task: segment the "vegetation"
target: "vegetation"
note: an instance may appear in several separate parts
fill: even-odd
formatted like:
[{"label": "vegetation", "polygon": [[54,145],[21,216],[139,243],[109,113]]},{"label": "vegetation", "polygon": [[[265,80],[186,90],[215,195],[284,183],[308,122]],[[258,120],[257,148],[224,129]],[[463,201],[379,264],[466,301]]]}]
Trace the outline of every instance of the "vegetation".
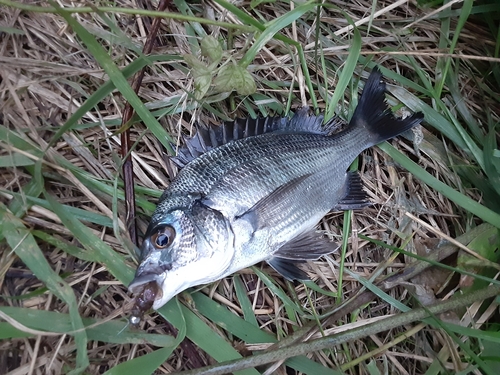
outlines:
[{"label": "vegetation", "polygon": [[[224,0],[196,1],[175,0],[165,12],[157,12],[152,2],[50,2],[31,3],[0,0],[0,340],[0,374],[144,374],[178,372],[185,374],[379,374],[500,373],[499,297],[500,155],[497,130],[500,119],[500,10],[495,1],[420,1],[372,2],[251,0],[235,3]],[[347,120],[352,113],[367,76],[378,65],[388,81],[388,103],[401,117],[418,110],[426,115],[422,129],[366,151],[355,164],[375,205],[360,211],[328,214],[317,228],[342,245],[342,251],[310,264],[311,282],[293,284],[285,281],[264,263],[215,283],[183,293],[157,312],[148,313],[139,329],[128,325],[127,318],[134,300],[127,290],[137,264],[135,247],[127,229],[120,133],[130,131],[139,233],[143,233],[158,197],[175,174],[164,155],[191,133],[195,122],[213,123],[245,116],[285,115],[306,104],[330,118],[336,114]],[[162,19],[151,55],[142,51],[155,16]],[[145,67],[145,75],[138,94],[133,90],[132,77]],[[123,127],[121,121],[127,101],[136,113]]]}]

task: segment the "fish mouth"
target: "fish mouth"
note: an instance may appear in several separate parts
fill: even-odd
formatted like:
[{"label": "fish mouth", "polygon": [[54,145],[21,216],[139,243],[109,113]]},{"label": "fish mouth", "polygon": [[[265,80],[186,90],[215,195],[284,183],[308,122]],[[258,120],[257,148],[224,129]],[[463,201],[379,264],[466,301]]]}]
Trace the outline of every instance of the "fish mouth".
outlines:
[{"label": "fish mouth", "polygon": [[148,237],[144,239],[141,247],[141,251],[143,258],[138,268],[134,278],[128,288],[130,292],[136,295],[135,300],[135,307],[141,313],[152,308],[156,310],[163,306],[166,302],[174,296],[166,286],[167,272],[171,270],[172,264],[161,260],[161,253],[155,249]]},{"label": "fish mouth", "polygon": [[151,308],[151,307],[156,310],[162,306],[167,302],[163,290],[163,286],[165,279],[165,274],[148,273],[135,277],[129,285],[128,290],[132,293],[136,295],[135,299],[137,308],[143,313]]},{"label": "fish mouth", "polygon": [[149,274],[145,274],[138,276],[135,277],[130,284],[129,283],[128,289],[131,293],[136,294],[140,293],[144,286],[153,282],[155,282],[157,286],[161,289],[161,285],[158,281],[160,275],[151,273]]}]

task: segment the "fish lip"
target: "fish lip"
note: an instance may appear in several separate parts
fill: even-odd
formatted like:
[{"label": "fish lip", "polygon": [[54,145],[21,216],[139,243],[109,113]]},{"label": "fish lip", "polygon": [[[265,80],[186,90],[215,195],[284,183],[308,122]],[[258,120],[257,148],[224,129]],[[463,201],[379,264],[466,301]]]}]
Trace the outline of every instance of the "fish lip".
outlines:
[{"label": "fish lip", "polygon": [[157,310],[172,298],[176,294],[168,293],[165,289],[165,282],[167,278],[167,272],[171,269],[171,265],[167,264],[159,264],[159,254],[147,236],[143,241],[141,248],[141,261],[138,267],[134,278],[129,285],[128,289],[131,293],[136,294],[142,293],[144,286],[152,282],[156,282],[159,291],[156,296],[153,303],[153,309]]},{"label": "fish lip", "polygon": [[129,285],[128,289],[131,293],[136,294],[141,292],[141,287],[151,282],[155,282],[161,291],[165,277],[164,270],[148,261],[147,260],[151,254],[154,248],[147,237],[143,240],[141,247],[141,258],[143,258],[137,270],[134,278]]},{"label": "fish lip", "polygon": [[144,285],[149,283],[153,281],[155,281],[161,289],[161,284],[158,282],[160,278],[161,275],[160,275],[153,273],[146,273],[148,274],[143,274],[139,276],[136,275],[129,285],[128,288],[129,291],[134,294],[140,292],[139,288]]},{"label": "fish lip", "polygon": [[174,296],[172,295],[165,295],[163,286],[165,281],[166,277],[165,273],[160,274],[154,273],[146,273],[139,276],[136,276],[128,286],[128,290],[133,294],[137,294],[142,292],[142,287],[152,282],[156,283],[158,287],[158,292],[155,298],[152,306],[154,310],[156,310],[163,306],[166,302]]}]

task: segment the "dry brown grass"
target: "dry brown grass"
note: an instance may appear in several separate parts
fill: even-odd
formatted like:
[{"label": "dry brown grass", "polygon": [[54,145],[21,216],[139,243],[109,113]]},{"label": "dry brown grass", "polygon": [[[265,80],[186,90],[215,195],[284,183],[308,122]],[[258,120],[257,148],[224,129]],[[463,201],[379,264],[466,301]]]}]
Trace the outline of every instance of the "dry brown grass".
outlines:
[{"label": "dry brown grass", "polygon": [[[0,8],[0,26],[18,29],[20,33],[0,33],[0,123],[44,151],[55,132],[109,78],[58,14],[28,12],[5,6]],[[424,256],[445,236],[458,237],[480,221],[394,163],[386,154],[375,147],[362,155],[360,171],[374,205],[351,215],[352,232],[343,266],[351,272],[343,274],[342,301],[351,298],[361,286],[357,277],[369,278],[379,269],[379,277],[402,270],[415,260],[364,240],[360,234],[397,246],[407,245],[404,249]],[[495,59],[484,55],[498,44],[481,18],[470,18],[461,32],[457,47],[451,56],[441,44],[441,20],[435,16],[436,8],[420,8],[412,1],[400,1],[394,9],[382,9],[386,2],[375,6],[384,11],[373,20],[369,33],[362,25],[362,55],[414,81],[419,79],[409,58],[435,83],[444,60],[450,58],[462,68],[456,78],[467,108],[480,125],[488,123],[485,105],[496,122],[500,116],[498,93],[491,79],[481,75]],[[105,194],[76,178],[70,166],[81,169],[100,181],[112,181],[120,171],[120,145],[118,131],[125,101],[116,91],[83,116],[79,124],[44,152],[42,169],[45,189],[63,204],[101,215],[117,224],[113,227],[86,222],[87,227],[117,252],[129,258],[130,246],[124,229],[125,212],[122,199],[118,203],[118,222],[113,214],[112,194]],[[398,327],[328,351],[312,353],[311,358],[329,368],[344,367],[350,373],[367,373],[370,357],[383,372],[406,374],[424,373],[439,354],[442,366],[454,373],[469,365],[457,344],[445,332],[423,324]],[[23,199],[20,218],[27,228],[47,233],[71,246],[78,258],[39,238],[38,243],[49,263],[73,287],[82,317],[124,319],[132,299],[124,285],[114,279],[106,268],[85,258],[85,251],[52,209]],[[193,80],[182,60],[157,63],[148,69],[138,96],[151,108],[169,109],[159,121],[175,139],[192,131],[193,121],[219,122],[213,111],[199,107],[192,109],[188,93],[193,90]],[[342,13],[324,8],[320,13],[321,52],[328,64],[325,70],[315,62],[315,26],[312,17],[281,32],[303,45],[312,82],[318,85],[318,108],[328,107],[320,90],[327,87],[331,94],[337,83],[336,67],[342,66],[349,51],[352,32]],[[75,344],[69,335],[45,335],[0,342],[0,372],[8,375],[64,373],[75,366]],[[41,283],[3,240],[0,245],[0,305],[68,313],[68,305],[44,290]],[[291,89],[264,83],[297,83],[292,93],[293,105],[310,104],[310,95],[297,59],[283,43],[272,39],[260,52],[250,69],[257,78],[259,92],[285,104]],[[136,58],[148,34],[151,20],[147,17],[107,13],[123,34],[117,36],[96,12],[73,15],[106,47],[117,66],[123,68]],[[481,202],[481,191],[468,189],[450,166],[450,160],[468,163],[466,154],[431,129],[426,129],[418,155],[410,141],[401,138],[391,143],[444,183]],[[250,268],[240,273],[261,329],[282,337],[292,333],[292,327],[307,325],[310,317],[295,316],[295,323],[280,299],[267,288]],[[132,152],[136,185],[162,191],[171,180],[161,143],[138,122],[129,129],[136,149]],[[415,278],[406,284],[386,291],[395,299],[411,306],[411,292],[424,298],[447,298],[465,285],[452,272],[434,269]],[[122,362],[153,351],[152,345],[116,344],[93,341],[88,343],[89,374],[100,374]],[[399,312],[385,300],[373,296],[373,301],[353,313],[321,326],[324,335],[334,334],[339,328],[348,329]],[[191,52],[185,23],[167,18],[162,24],[153,53],[177,56]],[[264,264],[263,268],[310,313],[325,314],[338,305],[338,300],[300,285],[286,283]],[[0,168],[0,203],[12,205],[13,193],[29,188],[33,177],[32,165]],[[211,357],[187,341],[156,372],[161,374],[212,364]],[[337,294],[340,253],[311,264],[311,279],[324,290]],[[228,278],[201,290],[240,317],[243,310],[236,296],[233,278]],[[364,0],[348,3],[331,1],[355,20],[367,25],[373,4]],[[212,1],[192,5],[194,13],[233,23],[241,21]],[[212,103],[213,108],[230,118],[248,116],[246,107],[237,96]],[[320,229],[341,243],[344,213],[331,213],[320,223]],[[142,327],[150,333],[172,332],[165,320],[152,312]],[[274,19],[290,9],[279,3],[259,5],[258,12],[267,19]],[[248,345],[233,336],[233,346],[243,354],[271,345]],[[237,57],[245,46],[248,36],[235,34],[232,53]],[[20,151],[8,139],[0,139],[1,156]],[[139,231],[144,232],[151,206],[140,207]],[[218,27],[204,26],[207,32],[227,40],[227,31]],[[121,1],[118,6],[155,8],[150,3]],[[489,321],[496,311],[487,308],[476,320]],[[225,338],[227,334],[209,319],[201,318]],[[416,220],[414,216],[438,230],[436,235]],[[370,352],[367,360],[360,365],[352,362]],[[450,17],[451,31],[455,29],[458,15]],[[280,365],[272,373],[286,374],[285,366]],[[26,156],[36,161],[41,155],[25,152]],[[239,2],[240,9],[249,9],[249,2]],[[139,192],[140,196],[155,201],[149,193]],[[348,89],[342,109],[351,99]],[[447,259],[448,265],[456,263],[456,256]],[[371,352],[385,344],[383,353]],[[411,337],[400,342],[400,333]],[[450,320],[461,319],[456,311]],[[29,295],[21,300],[9,297]],[[317,328],[312,337],[321,336]],[[432,105],[431,97],[422,99]],[[40,192],[23,192],[37,196]]]}]

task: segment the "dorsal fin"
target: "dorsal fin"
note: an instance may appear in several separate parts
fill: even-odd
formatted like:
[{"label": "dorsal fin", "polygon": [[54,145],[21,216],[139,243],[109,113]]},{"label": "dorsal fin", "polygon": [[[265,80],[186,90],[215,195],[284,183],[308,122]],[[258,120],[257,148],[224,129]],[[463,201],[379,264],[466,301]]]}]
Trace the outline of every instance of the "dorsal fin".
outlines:
[{"label": "dorsal fin", "polygon": [[309,133],[329,135],[345,123],[339,117],[335,117],[327,123],[323,125],[323,115],[315,116],[310,114],[309,107],[301,107],[291,118],[287,117],[267,117],[254,119],[250,118],[245,118],[237,119],[232,122],[225,122],[219,126],[208,126],[201,124],[196,124],[196,134],[192,137],[183,137],[185,146],[179,148],[176,156],[170,158],[179,168],[183,168],[187,164],[196,158],[210,150],[225,144],[231,141],[273,132]]}]

